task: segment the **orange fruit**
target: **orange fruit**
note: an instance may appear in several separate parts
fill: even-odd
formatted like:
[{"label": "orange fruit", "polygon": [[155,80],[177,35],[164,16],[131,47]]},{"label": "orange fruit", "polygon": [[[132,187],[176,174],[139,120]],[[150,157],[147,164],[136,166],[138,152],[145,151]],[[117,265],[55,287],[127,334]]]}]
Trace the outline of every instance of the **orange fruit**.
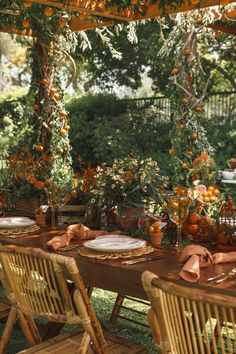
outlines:
[{"label": "orange fruit", "polygon": [[215,187],[214,186],[210,186],[206,189],[209,191],[214,191]]},{"label": "orange fruit", "polygon": [[192,151],[188,151],[187,155],[188,153],[188,156],[192,157],[193,156],[193,152]]},{"label": "orange fruit", "polygon": [[214,195],[212,195],[211,197],[210,195],[210,200],[211,202],[215,202],[217,199],[218,198]]},{"label": "orange fruit", "polygon": [[45,148],[41,145],[39,145],[35,147],[37,151],[43,151],[44,149]]},{"label": "orange fruit", "polygon": [[70,126],[68,125],[67,125],[63,128],[67,131],[71,130],[70,129]]},{"label": "orange fruit", "polygon": [[197,133],[193,133],[192,136],[193,139],[198,139],[198,134]]},{"label": "orange fruit", "polygon": [[169,149],[168,153],[169,151],[169,155],[173,155],[174,154],[174,150],[173,149]]},{"label": "orange fruit", "polygon": [[53,95],[53,97],[55,100],[59,100],[60,96],[57,92]]},{"label": "orange fruit", "polygon": [[22,22],[22,26],[25,28],[29,28],[30,26],[30,21],[26,19],[25,18]]},{"label": "orange fruit", "polygon": [[199,214],[197,213],[190,213],[188,219],[188,223],[191,224],[197,224],[201,218]]},{"label": "orange fruit", "polygon": [[60,18],[58,22],[58,23],[60,27],[65,27],[67,23],[67,20],[64,18]]},{"label": "orange fruit", "polygon": [[175,75],[179,73],[179,68],[175,67],[171,70],[171,72],[174,76]]},{"label": "orange fruit", "polygon": [[210,197],[206,196],[204,198],[203,196],[203,200],[206,204],[207,203],[210,201]]},{"label": "orange fruit", "polygon": [[216,30],[215,33],[216,38],[217,37],[221,36],[222,32],[220,30]]},{"label": "orange fruit", "polygon": [[57,91],[57,89],[55,87],[51,87],[53,88],[50,88],[50,92],[53,96]]},{"label": "orange fruit", "polygon": [[63,111],[60,111],[59,114],[61,117],[66,118],[67,117],[67,113]]},{"label": "orange fruit", "polygon": [[32,106],[33,109],[35,110],[39,110],[39,105],[36,103],[35,102]]},{"label": "orange fruit", "polygon": [[181,169],[186,169],[187,168],[187,164],[186,163],[182,163],[181,167],[183,168]]},{"label": "orange fruit", "polygon": [[200,111],[201,113],[201,109],[202,110],[200,105],[196,105],[195,107],[195,111],[199,113]]},{"label": "orange fruit", "polygon": [[53,10],[51,7],[46,7],[44,10],[44,12],[45,16],[50,17],[52,16],[54,11]]},{"label": "orange fruit", "polygon": [[34,183],[35,188],[39,190],[41,190],[45,187],[44,183],[38,180],[37,179]]},{"label": "orange fruit", "polygon": [[196,5],[201,1],[199,0],[191,0],[191,2],[192,4]]},{"label": "orange fruit", "polygon": [[48,84],[48,80],[45,78],[44,78],[40,80],[40,83],[43,85],[47,85]]},{"label": "orange fruit", "polygon": [[185,124],[184,123],[180,123],[179,126],[180,129],[184,129],[185,128]]},{"label": "orange fruit", "polygon": [[188,104],[188,99],[187,98],[183,98],[181,101],[182,104]]},{"label": "orange fruit", "polygon": [[217,188],[213,190],[213,194],[216,196],[217,196],[221,193],[220,192]]},{"label": "orange fruit", "polygon": [[149,230],[150,232],[151,233],[155,233],[155,229],[152,225]]},{"label": "orange fruit", "polygon": [[61,129],[59,133],[62,137],[63,136],[68,132],[64,129]]},{"label": "orange fruit", "polygon": [[185,54],[183,55],[191,55],[191,51],[188,49],[184,49],[183,53]]},{"label": "orange fruit", "polygon": [[214,193],[210,190],[208,190],[207,193],[208,193],[208,197],[211,197],[213,194]]}]

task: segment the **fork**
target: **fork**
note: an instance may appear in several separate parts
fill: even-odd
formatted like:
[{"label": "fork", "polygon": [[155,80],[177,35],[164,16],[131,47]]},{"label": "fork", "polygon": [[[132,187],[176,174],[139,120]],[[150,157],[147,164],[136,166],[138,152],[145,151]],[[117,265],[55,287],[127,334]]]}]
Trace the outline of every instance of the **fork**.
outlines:
[{"label": "fork", "polygon": [[215,282],[216,284],[220,284],[222,282],[226,280],[232,276],[236,275],[236,267],[234,268],[229,272],[226,274],[226,276],[220,279]]}]

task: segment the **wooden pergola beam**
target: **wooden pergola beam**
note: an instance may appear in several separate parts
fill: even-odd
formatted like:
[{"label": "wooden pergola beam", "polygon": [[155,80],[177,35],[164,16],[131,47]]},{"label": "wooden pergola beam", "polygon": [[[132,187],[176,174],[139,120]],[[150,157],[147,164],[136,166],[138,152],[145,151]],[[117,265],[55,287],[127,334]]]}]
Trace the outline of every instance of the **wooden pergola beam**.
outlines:
[{"label": "wooden pergola beam", "polygon": [[234,27],[224,24],[208,24],[207,27],[212,29],[216,31],[219,31],[233,35],[236,35],[236,27]]}]

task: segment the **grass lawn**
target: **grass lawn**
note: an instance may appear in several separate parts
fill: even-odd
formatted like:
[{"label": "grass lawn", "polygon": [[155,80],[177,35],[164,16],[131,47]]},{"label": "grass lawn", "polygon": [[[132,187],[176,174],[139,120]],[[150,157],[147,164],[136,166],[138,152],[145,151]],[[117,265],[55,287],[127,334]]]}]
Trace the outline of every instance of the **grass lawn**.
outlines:
[{"label": "grass lawn", "polygon": [[[109,320],[114,303],[115,302],[116,294],[99,289],[94,289],[92,297],[92,302],[96,312],[98,316],[102,321],[104,325],[118,335],[122,336],[122,337],[142,343],[148,348],[148,352],[151,354],[156,352],[149,329],[133,323],[131,323],[125,320],[119,319],[116,325],[112,325]],[[12,333],[9,344],[6,351],[6,354],[15,354],[22,349],[26,348],[27,344],[21,331],[19,325],[16,325]],[[147,311],[147,306],[135,302],[135,303],[128,300],[127,299],[125,304],[136,309],[140,311]],[[140,314],[130,314],[129,312],[129,317],[140,321]],[[5,324],[3,320],[0,324],[0,337],[3,330]],[[123,312],[125,315],[125,310]]]}]

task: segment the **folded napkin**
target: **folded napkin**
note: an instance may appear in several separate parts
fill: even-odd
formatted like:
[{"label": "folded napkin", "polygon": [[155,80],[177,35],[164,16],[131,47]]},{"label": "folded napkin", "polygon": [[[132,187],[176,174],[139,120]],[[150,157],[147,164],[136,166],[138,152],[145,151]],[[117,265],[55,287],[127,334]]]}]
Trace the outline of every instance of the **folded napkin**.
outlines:
[{"label": "folded napkin", "polygon": [[236,252],[222,253],[216,253],[213,255],[205,248],[199,245],[190,245],[185,247],[181,254],[179,258],[180,262],[185,263],[179,274],[182,278],[188,281],[193,282],[197,282],[200,277],[200,268],[209,266],[210,265],[219,263],[236,262]]},{"label": "folded napkin", "polygon": [[212,256],[208,250],[204,247],[197,245],[190,245],[186,247],[185,247],[182,252],[179,258],[180,262],[185,263],[185,264],[179,274],[182,278],[186,280],[191,282],[195,282],[199,279],[200,275],[200,268],[202,267],[206,267],[211,264],[213,264],[213,261]]},{"label": "folded napkin", "polygon": [[67,229],[66,233],[61,236],[56,236],[54,237],[49,241],[46,243],[55,250],[62,247],[66,247],[69,245],[70,241],[72,238],[82,240],[90,239],[91,238],[96,238],[94,237],[110,234],[122,234],[122,231],[118,230],[119,231],[109,232],[105,230],[92,230],[85,226],[85,225],[79,223],[79,224],[68,225]]}]

